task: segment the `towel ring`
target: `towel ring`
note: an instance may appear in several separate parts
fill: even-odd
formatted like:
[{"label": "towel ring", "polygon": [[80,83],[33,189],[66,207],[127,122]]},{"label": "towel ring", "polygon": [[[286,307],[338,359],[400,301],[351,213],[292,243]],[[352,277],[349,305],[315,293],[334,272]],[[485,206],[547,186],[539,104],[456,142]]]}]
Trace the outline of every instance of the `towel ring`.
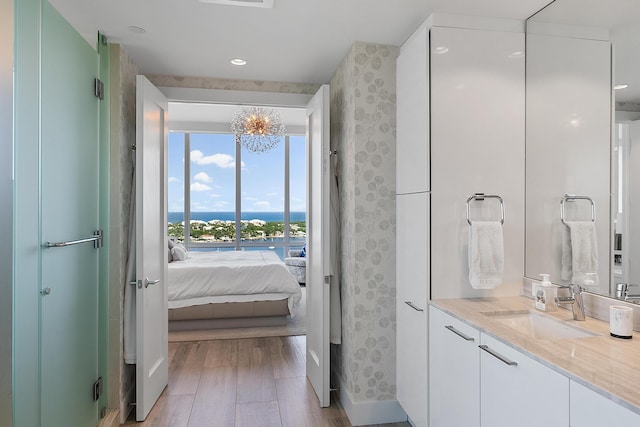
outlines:
[{"label": "towel ring", "polygon": [[486,195],[483,193],[475,193],[469,197],[466,201],[466,218],[469,225],[471,226],[470,213],[470,203],[472,200],[479,201],[483,201],[487,198],[494,198],[499,200],[500,204],[501,213],[501,217],[500,224],[504,224],[505,215],[504,204],[502,197],[495,195]]},{"label": "towel ring", "polygon": [[595,223],[595,205],[593,199],[588,196],[584,196],[571,194],[565,194],[562,198],[560,204],[560,210],[561,222],[566,225],[565,218],[564,203],[573,201],[578,200],[588,200],[591,204],[591,221]]}]

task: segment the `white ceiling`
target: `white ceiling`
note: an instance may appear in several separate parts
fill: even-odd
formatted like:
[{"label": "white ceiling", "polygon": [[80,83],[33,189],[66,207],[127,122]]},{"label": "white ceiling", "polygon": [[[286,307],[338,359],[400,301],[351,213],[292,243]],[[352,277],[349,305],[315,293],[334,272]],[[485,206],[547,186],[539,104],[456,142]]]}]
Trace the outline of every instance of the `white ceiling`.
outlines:
[{"label": "white ceiling", "polygon": [[[197,0],[49,0],[55,8],[88,40],[94,43],[98,29],[112,42],[121,44],[144,74],[158,74],[305,83],[327,84],[355,40],[399,46],[433,12],[520,19],[525,19],[545,5],[549,0],[275,0],[273,9],[234,6],[201,2]],[[241,57],[249,61],[245,67],[231,66],[229,59]],[[147,33],[139,34],[129,31],[130,25],[145,28]]]}]

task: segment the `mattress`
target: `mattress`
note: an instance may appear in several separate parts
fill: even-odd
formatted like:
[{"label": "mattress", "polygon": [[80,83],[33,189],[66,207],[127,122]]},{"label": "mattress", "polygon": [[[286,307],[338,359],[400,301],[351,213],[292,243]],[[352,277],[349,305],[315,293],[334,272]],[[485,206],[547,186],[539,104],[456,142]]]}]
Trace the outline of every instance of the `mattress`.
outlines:
[{"label": "mattress", "polygon": [[301,298],[300,286],[275,252],[268,251],[195,252],[191,251],[186,260],[170,262],[168,266],[168,308],[172,309],[204,304],[257,301],[269,301],[287,299],[290,314],[294,315]]}]

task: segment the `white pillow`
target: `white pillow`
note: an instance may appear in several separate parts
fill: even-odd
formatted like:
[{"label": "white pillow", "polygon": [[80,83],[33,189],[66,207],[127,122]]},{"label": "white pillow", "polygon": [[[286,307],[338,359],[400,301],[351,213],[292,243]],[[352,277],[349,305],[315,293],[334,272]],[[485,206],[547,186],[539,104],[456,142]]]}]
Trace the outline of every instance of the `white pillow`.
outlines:
[{"label": "white pillow", "polygon": [[169,237],[168,240],[168,248],[171,249],[178,243],[176,238],[174,237]]},{"label": "white pillow", "polygon": [[182,261],[186,259],[188,254],[186,249],[182,244],[178,243],[171,249],[171,254],[174,261]]}]

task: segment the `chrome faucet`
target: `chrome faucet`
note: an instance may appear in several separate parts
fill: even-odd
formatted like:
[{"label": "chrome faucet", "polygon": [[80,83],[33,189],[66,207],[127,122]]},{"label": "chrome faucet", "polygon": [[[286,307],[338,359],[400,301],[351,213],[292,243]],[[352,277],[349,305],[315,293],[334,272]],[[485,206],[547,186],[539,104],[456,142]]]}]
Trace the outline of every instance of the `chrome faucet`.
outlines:
[{"label": "chrome faucet", "polygon": [[630,287],[640,287],[640,285],[636,284],[622,283],[618,283],[616,287],[616,297],[620,299],[624,299],[625,301],[632,300],[636,300],[640,299],[640,293],[630,293],[629,290]]},{"label": "chrome faucet", "polygon": [[583,287],[579,285],[572,284],[568,286],[560,286],[563,288],[568,288],[572,294],[568,297],[556,297],[555,301],[558,306],[570,304],[572,307],[573,319],[579,321],[585,321],[585,311],[583,299],[582,295]]}]

